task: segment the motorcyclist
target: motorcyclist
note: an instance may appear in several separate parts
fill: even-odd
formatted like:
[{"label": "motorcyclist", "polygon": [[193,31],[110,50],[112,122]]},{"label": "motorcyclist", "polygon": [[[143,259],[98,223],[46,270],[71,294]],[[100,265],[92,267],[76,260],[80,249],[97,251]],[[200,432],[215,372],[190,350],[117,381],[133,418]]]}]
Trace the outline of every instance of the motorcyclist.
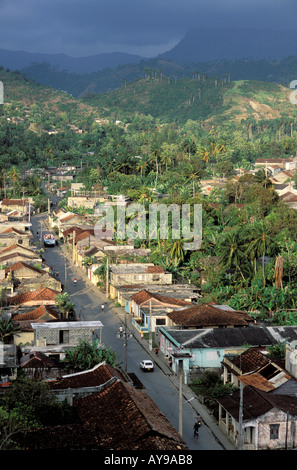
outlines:
[{"label": "motorcyclist", "polygon": [[199,428],[201,425],[201,423],[202,419],[201,421],[201,416],[198,414],[196,418],[196,422],[198,425]]},{"label": "motorcyclist", "polygon": [[194,423],[194,437],[198,437],[199,427],[199,425],[197,421]]}]

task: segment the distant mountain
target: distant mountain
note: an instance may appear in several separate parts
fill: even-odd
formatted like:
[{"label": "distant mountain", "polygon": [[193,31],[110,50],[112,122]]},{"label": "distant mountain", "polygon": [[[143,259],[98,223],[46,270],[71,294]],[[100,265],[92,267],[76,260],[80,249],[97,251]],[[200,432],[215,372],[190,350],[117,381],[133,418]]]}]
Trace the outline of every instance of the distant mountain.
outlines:
[{"label": "distant mountain", "polygon": [[173,79],[187,77],[189,78],[198,71],[210,76],[229,77],[233,80],[252,80],[281,83],[287,87],[292,80],[297,80],[297,31],[290,31],[262,30],[227,28],[218,29],[204,28],[192,28],[176,46],[155,58],[148,59],[133,55],[122,53],[107,53],[87,57],[75,58],[62,54],[33,54],[28,52],[0,50],[0,66],[14,70],[20,70],[27,78],[31,78],[41,84],[65,91],[76,97],[81,97],[91,94],[102,94],[118,88],[146,76],[148,69],[153,70]]},{"label": "distant mountain", "polygon": [[108,68],[113,68],[123,64],[134,64],[139,62],[144,59],[140,56],[130,54],[114,52],[115,53],[106,53],[85,57],[80,57],[76,58],[68,56],[64,54],[55,54],[33,53],[22,51],[13,51],[0,49],[0,65],[11,70],[20,70],[33,64],[41,64],[46,63],[53,67],[55,67],[60,71],[66,70],[67,72],[72,73],[83,74],[95,72]]},{"label": "distant mountain", "polygon": [[211,61],[225,59],[233,60],[247,58],[254,58],[279,59],[297,54],[297,30],[263,30],[243,28],[192,28],[178,44],[170,50],[160,55],[159,57],[183,63]]}]

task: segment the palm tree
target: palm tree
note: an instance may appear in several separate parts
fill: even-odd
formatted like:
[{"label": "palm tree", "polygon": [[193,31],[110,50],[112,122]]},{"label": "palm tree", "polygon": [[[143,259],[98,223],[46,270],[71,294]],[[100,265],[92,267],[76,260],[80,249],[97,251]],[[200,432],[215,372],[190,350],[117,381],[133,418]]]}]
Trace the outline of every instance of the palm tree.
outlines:
[{"label": "palm tree", "polygon": [[184,261],[185,255],[185,251],[182,242],[179,240],[172,240],[168,242],[168,247],[170,250],[170,255],[172,262],[174,266],[177,266]]},{"label": "palm tree", "polygon": [[58,294],[55,299],[56,303],[61,311],[62,315],[63,315],[63,319],[67,319],[68,318],[70,314],[74,313],[75,304],[71,300],[68,293],[66,292],[62,294]]},{"label": "palm tree", "polygon": [[145,174],[146,169],[148,165],[148,162],[146,160],[142,159],[138,161],[136,165],[136,170],[139,171],[140,171],[141,177],[141,181],[143,178],[143,174]]},{"label": "palm tree", "polygon": [[83,262],[82,260],[82,265],[85,266],[91,266],[91,265],[96,263],[97,262],[97,258],[95,256],[91,255],[92,256],[85,256]]},{"label": "palm tree", "polygon": [[226,268],[233,268],[240,273],[243,280],[245,280],[241,267],[245,263],[246,259],[245,253],[242,247],[242,242],[240,238],[239,232],[234,231],[230,231],[225,234],[220,244],[219,249],[219,255],[221,264]]},{"label": "palm tree", "polygon": [[26,190],[25,188],[26,195],[31,196],[36,196],[40,194],[41,192],[41,182],[39,177],[35,175],[34,175],[27,178],[26,178],[25,182]]},{"label": "palm tree", "polygon": [[4,196],[6,199],[6,179],[7,171],[4,169],[2,169],[1,174],[1,185],[4,191]]},{"label": "palm tree", "polygon": [[265,170],[262,168],[254,175],[254,179],[256,183],[262,184],[265,188],[273,186],[272,185],[272,183]]},{"label": "palm tree", "polygon": [[258,256],[262,256],[262,272],[264,285],[266,284],[265,273],[265,255],[267,251],[269,244],[271,240],[271,234],[269,228],[265,222],[266,221],[259,221],[252,225],[252,229],[251,234],[252,237],[247,248],[246,253],[248,255],[252,255],[255,260]]},{"label": "palm tree", "polygon": [[21,175],[20,169],[19,171],[14,165],[7,173],[7,177],[12,181],[13,187],[13,194],[15,197],[15,187],[17,180],[18,182]]},{"label": "palm tree", "polygon": [[192,185],[193,197],[195,197],[195,180],[197,176],[198,174],[199,176],[199,171],[197,172],[193,171],[190,176],[187,182],[190,181],[192,181]]}]

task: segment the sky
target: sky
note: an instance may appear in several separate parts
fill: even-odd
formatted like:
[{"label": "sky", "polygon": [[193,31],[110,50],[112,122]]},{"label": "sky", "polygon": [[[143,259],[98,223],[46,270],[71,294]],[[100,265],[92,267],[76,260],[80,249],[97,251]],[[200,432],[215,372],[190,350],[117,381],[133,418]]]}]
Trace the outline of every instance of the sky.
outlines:
[{"label": "sky", "polygon": [[171,49],[182,39],[191,27],[213,27],[217,28],[234,27],[240,28],[244,27],[272,29],[297,29],[296,15],[297,11],[297,0],[0,0],[0,49],[49,53],[62,53],[75,57],[83,57],[108,52],[125,52],[146,57],[154,57]]}]

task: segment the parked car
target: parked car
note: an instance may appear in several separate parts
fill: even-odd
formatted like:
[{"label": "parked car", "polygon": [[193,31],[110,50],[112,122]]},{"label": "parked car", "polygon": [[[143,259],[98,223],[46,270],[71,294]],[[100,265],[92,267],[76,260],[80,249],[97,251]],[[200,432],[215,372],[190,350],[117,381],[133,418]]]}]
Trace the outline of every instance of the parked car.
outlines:
[{"label": "parked car", "polygon": [[154,365],[152,361],[150,360],[142,360],[140,363],[140,368],[144,371],[153,371],[154,369]]}]

